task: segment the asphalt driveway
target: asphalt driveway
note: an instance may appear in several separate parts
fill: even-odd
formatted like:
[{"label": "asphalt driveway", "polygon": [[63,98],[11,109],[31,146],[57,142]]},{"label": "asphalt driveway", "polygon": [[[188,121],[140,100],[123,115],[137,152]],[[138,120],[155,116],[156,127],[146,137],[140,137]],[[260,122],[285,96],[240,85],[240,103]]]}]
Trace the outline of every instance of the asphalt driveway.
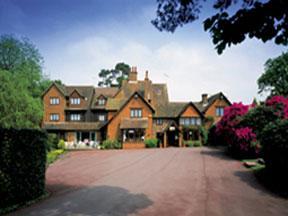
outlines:
[{"label": "asphalt driveway", "polygon": [[79,216],[98,215],[174,215],[178,216],[193,215],[197,216],[208,215],[220,215],[245,216],[288,215],[288,200],[282,199],[271,194],[259,185],[251,172],[242,167],[240,162],[224,156],[221,150],[205,148],[169,148],[165,149],[123,150],[99,151],[89,151],[71,152],[48,168],[47,173],[47,189],[52,193],[49,198],[22,210],[16,212],[11,215],[31,215],[36,216],[75,215]]}]

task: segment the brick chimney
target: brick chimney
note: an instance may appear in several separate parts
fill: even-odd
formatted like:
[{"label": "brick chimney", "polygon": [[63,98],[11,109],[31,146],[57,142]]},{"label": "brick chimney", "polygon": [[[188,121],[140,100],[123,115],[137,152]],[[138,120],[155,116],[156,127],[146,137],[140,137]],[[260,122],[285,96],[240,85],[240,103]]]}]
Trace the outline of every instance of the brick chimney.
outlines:
[{"label": "brick chimney", "polygon": [[203,106],[209,105],[208,104],[208,94],[204,93],[203,95],[202,93],[202,102]]},{"label": "brick chimney", "polygon": [[132,68],[131,66],[131,70],[129,74],[128,81],[131,82],[137,82],[137,67],[133,66]]},{"label": "brick chimney", "polygon": [[147,70],[145,73],[144,86],[145,98],[150,104],[152,101],[152,82],[150,79],[149,81],[148,72]]}]

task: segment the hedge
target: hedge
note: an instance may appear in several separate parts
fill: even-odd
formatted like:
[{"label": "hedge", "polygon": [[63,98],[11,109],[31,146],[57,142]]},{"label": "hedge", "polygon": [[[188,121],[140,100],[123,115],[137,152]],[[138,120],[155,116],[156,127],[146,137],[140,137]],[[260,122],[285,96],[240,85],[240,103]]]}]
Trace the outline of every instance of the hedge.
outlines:
[{"label": "hedge", "polygon": [[47,134],[43,131],[32,129],[0,129],[0,198],[1,196],[0,209],[2,209],[16,205],[21,205],[44,194],[45,190],[46,147],[47,141]]},{"label": "hedge", "polygon": [[260,140],[263,147],[263,154],[265,162],[266,168],[270,173],[277,176],[281,176],[281,179],[285,178],[287,184],[288,179],[287,175],[288,171],[288,120],[278,120],[274,122],[267,125],[264,129]]}]

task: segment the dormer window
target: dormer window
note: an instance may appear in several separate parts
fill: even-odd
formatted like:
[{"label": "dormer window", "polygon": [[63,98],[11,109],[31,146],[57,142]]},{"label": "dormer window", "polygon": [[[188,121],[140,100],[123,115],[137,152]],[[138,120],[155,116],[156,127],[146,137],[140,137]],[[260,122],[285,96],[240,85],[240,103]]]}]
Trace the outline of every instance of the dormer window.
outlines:
[{"label": "dormer window", "polygon": [[57,97],[51,97],[50,100],[50,104],[53,105],[58,105],[60,103],[60,99]]},{"label": "dormer window", "polygon": [[98,100],[98,105],[102,106],[105,105],[106,101],[104,98],[102,98]]},{"label": "dormer window", "polygon": [[71,104],[74,105],[79,105],[80,103],[80,98],[71,98],[70,101]]}]

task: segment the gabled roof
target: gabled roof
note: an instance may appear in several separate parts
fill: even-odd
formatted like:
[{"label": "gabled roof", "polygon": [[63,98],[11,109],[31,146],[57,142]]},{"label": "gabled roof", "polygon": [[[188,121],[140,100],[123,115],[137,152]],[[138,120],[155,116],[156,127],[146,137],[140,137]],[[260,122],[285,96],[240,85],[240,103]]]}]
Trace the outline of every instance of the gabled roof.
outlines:
[{"label": "gabled roof", "polygon": [[190,106],[192,106],[201,117],[204,117],[202,113],[193,102],[188,102],[190,103],[187,103],[185,107],[183,109],[179,114],[178,116],[179,116]]},{"label": "gabled roof", "polygon": [[140,95],[137,91],[133,93],[129,98],[129,99],[126,100],[117,111],[117,112],[107,123],[111,122],[124,108],[132,99],[136,96],[142,100],[151,110],[154,114],[155,110],[144,98],[144,97],[141,96],[141,93]]},{"label": "gabled roof", "polygon": [[202,102],[203,101],[198,102],[194,102],[195,105],[198,109],[199,110],[204,114],[214,102],[218,99],[224,99],[230,106],[231,104],[231,103],[227,98],[222,92],[219,92],[219,93],[212,95],[208,98],[208,103],[205,107]]},{"label": "gabled roof", "polygon": [[[113,98],[116,93],[118,92],[119,88],[113,87],[96,87],[95,89],[95,93],[91,104],[91,108],[94,109],[107,109],[107,105],[110,98]],[[99,106],[97,102],[99,98],[99,97],[104,96],[107,100],[105,105],[103,105]]]},{"label": "gabled roof", "polygon": [[42,98],[54,85],[56,87],[61,94],[65,97],[66,96],[64,87],[61,85],[55,82],[52,82],[48,87],[42,94]]}]

